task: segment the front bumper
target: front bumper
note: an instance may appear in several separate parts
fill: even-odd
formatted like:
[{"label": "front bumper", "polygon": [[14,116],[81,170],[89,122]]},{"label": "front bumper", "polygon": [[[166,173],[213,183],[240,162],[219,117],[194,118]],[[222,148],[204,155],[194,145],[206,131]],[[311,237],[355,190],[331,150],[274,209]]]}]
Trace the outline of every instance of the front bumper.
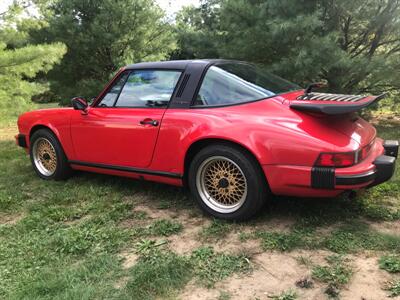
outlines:
[{"label": "front bumper", "polygon": [[27,148],[27,144],[26,137],[24,134],[19,134],[15,136],[16,144],[21,147],[26,148]]},{"label": "front bumper", "polygon": [[342,175],[336,174],[335,169],[333,168],[324,168],[316,167],[311,170],[311,185],[313,188],[328,189],[334,189],[341,188],[346,189],[350,186],[353,187],[372,187],[388,180],[393,176],[395,168],[395,162],[398,154],[399,142],[397,141],[385,141],[383,144],[384,154],[376,157],[372,163],[374,168],[365,172],[356,174]]}]

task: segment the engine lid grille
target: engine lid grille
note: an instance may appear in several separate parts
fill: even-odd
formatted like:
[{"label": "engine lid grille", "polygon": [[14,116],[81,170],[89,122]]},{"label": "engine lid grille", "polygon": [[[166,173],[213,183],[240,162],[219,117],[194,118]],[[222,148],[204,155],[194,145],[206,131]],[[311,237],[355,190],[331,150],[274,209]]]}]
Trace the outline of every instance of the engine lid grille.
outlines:
[{"label": "engine lid grille", "polygon": [[365,99],[365,96],[359,95],[350,95],[340,94],[320,93],[311,93],[307,94],[304,94],[298,97],[297,96],[297,100],[316,101],[328,101],[347,102],[357,102],[363,99]]}]

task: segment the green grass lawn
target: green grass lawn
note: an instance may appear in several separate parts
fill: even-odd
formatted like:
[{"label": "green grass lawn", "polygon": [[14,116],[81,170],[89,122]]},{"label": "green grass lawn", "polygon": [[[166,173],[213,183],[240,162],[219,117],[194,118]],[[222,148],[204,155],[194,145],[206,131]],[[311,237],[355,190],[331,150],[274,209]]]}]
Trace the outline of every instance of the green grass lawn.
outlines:
[{"label": "green grass lawn", "polygon": [[[261,215],[248,223],[240,224],[212,220],[202,215],[183,189],[158,184],[102,175],[77,172],[70,180],[58,182],[41,180],[33,173],[29,158],[22,149],[16,146],[13,139],[17,127],[2,125],[0,129],[0,299],[132,299],[177,298],[191,282],[207,290],[224,289],[221,283],[234,276],[249,276],[257,267],[256,254],[230,250],[224,243],[239,247],[256,242],[261,253],[290,253],[301,249],[312,255],[316,251],[327,251],[326,264],[320,265],[314,262],[307,263],[313,281],[324,287],[327,295],[339,297],[341,289],[349,283],[357,270],[351,267],[351,258],[366,252],[376,258],[376,269],[380,267],[391,276],[391,281],[381,287],[390,296],[400,295],[399,267],[400,233],[396,231],[400,218],[400,172],[398,168],[394,179],[363,193],[351,200],[341,197],[334,199],[298,199],[281,197],[274,199]],[[399,139],[400,124],[386,119],[377,126],[379,135],[385,138]],[[273,299],[296,299],[301,293],[290,290],[281,292],[277,290]],[[179,252],[174,245],[180,242],[194,247]],[[220,290],[219,299],[229,299],[234,296],[228,291]],[[127,266],[128,257],[134,258],[132,263]],[[287,224],[283,229],[278,224]],[[388,230],[379,230],[385,225]]]}]

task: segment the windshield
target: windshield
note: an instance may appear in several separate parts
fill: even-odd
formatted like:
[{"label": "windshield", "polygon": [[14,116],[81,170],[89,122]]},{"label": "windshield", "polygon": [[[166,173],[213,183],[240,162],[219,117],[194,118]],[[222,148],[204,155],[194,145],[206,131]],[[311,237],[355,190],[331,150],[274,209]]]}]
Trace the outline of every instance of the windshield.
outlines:
[{"label": "windshield", "polygon": [[272,74],[267,71],[262,67],[255,65],[244,63],[222,63],[211,66],[208,70],[205,76],[194,105],[225,105],[241,103],[267,98],[279,94],[301,89],[301,87]]}]

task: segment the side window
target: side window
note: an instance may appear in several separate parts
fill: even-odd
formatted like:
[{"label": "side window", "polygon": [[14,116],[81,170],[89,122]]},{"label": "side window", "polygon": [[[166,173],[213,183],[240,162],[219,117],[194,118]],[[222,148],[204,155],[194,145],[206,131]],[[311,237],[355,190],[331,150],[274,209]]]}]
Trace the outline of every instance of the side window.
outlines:
[{"label": "side window", "polygon": [[164,70],[138,70],[131,72],[117,100],[116,107],[149,107],[166,106],[170,100],[181,73],[180,71]]},{"label": "side window", "polygon": [[127,78],[128,78],[129,72],[124,72],[116,81],[114,84],[105,95],[101,101],[96,105],[99,107],[110,107],[114,106],[116,100]]}]

